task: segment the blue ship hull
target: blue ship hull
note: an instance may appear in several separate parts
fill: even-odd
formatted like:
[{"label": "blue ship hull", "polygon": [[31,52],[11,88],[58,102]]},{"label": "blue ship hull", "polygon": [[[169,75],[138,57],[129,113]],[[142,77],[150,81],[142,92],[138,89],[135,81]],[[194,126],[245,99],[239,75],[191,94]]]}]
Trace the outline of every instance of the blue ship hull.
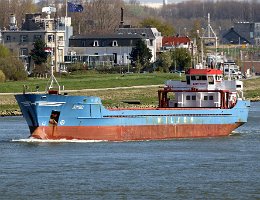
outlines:
[{"label": "blue ship hull", "polygon": [[15,96],[18,103],[30,129],[31,136],[35,138],[46,139],[77,139],[94,140],[117,141],[146,140],[205,137],[210,137],[227,136],[236,128],[247,122],[250,101],[238,100],[235,106],[229,109],[213,108],[169,108],[135,109],[119,109],[111,110],[107,109],[103,106],[99,97],[89,96],[72,96],[44,94],[20,94]]}]

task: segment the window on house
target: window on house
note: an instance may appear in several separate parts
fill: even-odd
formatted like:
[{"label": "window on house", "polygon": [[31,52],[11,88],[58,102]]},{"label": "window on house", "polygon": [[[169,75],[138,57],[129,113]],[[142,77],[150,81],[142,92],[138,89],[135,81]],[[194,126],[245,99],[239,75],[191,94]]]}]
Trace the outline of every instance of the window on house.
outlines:
[{"label": "window on house", "polygon": [[190,96],[188,94],[186,97],[186,100],[190,100]]},{"label": "window on house", "polygon": [[27,42],[28,40],[28,35],[21,35],[20,38],[20,42]]},{"label": "window on house", "polygon": [[150,46],[153,46],[153,41],[154,40],[150,39]]},{"label": "window on house", "polygon": [[20,51],[20,56],[27,56],[28,54],[28,49],[26,48],[21,48]]},{"label": "window on house", "polygon": [[41,40],[42,36],[41,38],[41,35],[34,35],[34,41]]},{"label": "window on house", "polygon": [[93,44],[93,46],[99,46],[99,43],[96,39]]},{"label": "window on house", "polygon": [[11,36],[7,35],[6,37],[6,41],[10,42],[11,40]]},{"label": "window on house", "polygon": [[118,46],[118,44],[116,40],[113,40],[112,45],[113,46]]},{"label": "window on house", "polygon": [[54,35],[48,35],[48,42],[54,42]]}]

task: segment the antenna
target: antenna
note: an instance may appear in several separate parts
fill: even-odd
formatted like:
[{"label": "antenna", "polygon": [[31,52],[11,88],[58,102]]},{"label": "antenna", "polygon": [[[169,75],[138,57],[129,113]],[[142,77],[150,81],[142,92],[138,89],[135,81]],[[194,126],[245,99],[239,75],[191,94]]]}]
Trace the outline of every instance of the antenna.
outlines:
[{"label": "antenna", "polygon": [[47,15],[51,15],[49,14],[54,13],[56,12],[56,8],[54,7],[48,6],[50,7],[44,7],[42,8],[42,12],[48,13],[47,14]]}]

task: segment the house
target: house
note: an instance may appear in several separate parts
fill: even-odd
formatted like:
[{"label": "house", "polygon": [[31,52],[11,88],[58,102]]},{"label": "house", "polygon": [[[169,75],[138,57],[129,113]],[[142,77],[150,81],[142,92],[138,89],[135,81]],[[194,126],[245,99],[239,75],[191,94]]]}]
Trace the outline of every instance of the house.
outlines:
[{"label": "house", "polygon": [[152,57],[150,61],[152,62],[156,61],[157,57],[157,55],[159,52],[162,46],[162,37],[161,32],[160,32],[155,28],[134,28],[129,27],[125,28],[119,28],[116,32],[117,34],[126,36],[129,35],[134,35],[141,36],[144,41],[146,42],[147,46],[151,51],[152,55]]},{"label": "house", "polygon": [[223,33],[222,34],[222,43],[225,44],[239,44],[237,45],[244,44],[249,44],[253,45],[260,46],[260,23],[252,22],[238,22],[233,25],[235,26],[231,28],[227,31]]},{"label": "house", "polygon": [[65,64],[68,63],[77,61],[85,63],[89,66],[93,67],[97,65],[128,65],[131,63],[129,55],[134,47],[135,47],[138,40],[143,40],[151,51],[152,55],[151,62],[154,62],[159,51],[162,45],[162,40],[161,33],[155,28],[132,28],[129,26],[121,26],[113,34],[97,35],[84,35],[72,36],[69,40],[69,46],[67,54],[65,56]]},{"label": "house", "polygon": [[179,36],[166,36],[168,37],[163,37],[162,40],[162,48],[163,50],[167,50],[177,48],[183,48],[190,49],[191,45],[191,41],[188,36],[183,37]]},{"label": "house", "polygon": [[90,35],[84,36],[80,35],[76,36],[72,36],[69,40],[69,46],[67,55],[65,57],[65,63],[77,62],[81,62],[86,63],[88,67],[94,67],[97,65],[126,65],[130,64],[129,54],[131,53],[133,47],[135,47],[138,40],[143,39],[142,36],[133,34],[127,35],[119,34],[113,33],[115,34],[99,35]]},{"label": "house", "polygon": [[244,37],[240,34],[233,28],[233,27],[228,30],[228,31],[223,34],[222,39],[222,44],[251,44],[251,42],[249,41],[251,41],[248,37]]},{"label": "house", "polygon": [[[25,18],[20,30],[17,26],[15,16],[13,15],[10,16],[10,22],[9,29],[2,30],[2,43],[13,52],[25,63],[28,73],[31,73],[33,69],[33,62],[30,55],[31,50],[34,48],[34,42],[39,39],[44,41],[46,45],[46,51],[50,52],[53,62],[54,60],[55,71],[58,72],[60,63],[64,62],[64,57],[66,50],[66,46],[68,46],[68,39],[72,34],[71,18],[67,17],[63,17],[59,19],[51,18],[50,16],[50,12],[48,12],[45,18],[42,17],[42,13],[38,13],[26,14]],[[47,6],[44,10],[46,11]]]}]

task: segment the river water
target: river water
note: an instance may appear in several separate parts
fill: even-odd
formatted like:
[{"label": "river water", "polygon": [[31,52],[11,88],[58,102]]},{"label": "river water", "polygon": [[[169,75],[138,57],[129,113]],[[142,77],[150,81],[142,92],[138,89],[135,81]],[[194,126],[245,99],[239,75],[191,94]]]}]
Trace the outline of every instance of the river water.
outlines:
[{"label": "river water", "polygon": [[250,199],[260,199],[260,101],[251,104],[248,123],[236,130],[233,136],[218,138],[196,139],[184,139],[165,141],[119,142],[101,142],[91,143],[86,141],[80,142],[34,142],[26,139],[30,134],[24,119],[20,117],[6,117],[0,118],[0,199],[31,199],[35,200],[40,199],[147,199]]}]

